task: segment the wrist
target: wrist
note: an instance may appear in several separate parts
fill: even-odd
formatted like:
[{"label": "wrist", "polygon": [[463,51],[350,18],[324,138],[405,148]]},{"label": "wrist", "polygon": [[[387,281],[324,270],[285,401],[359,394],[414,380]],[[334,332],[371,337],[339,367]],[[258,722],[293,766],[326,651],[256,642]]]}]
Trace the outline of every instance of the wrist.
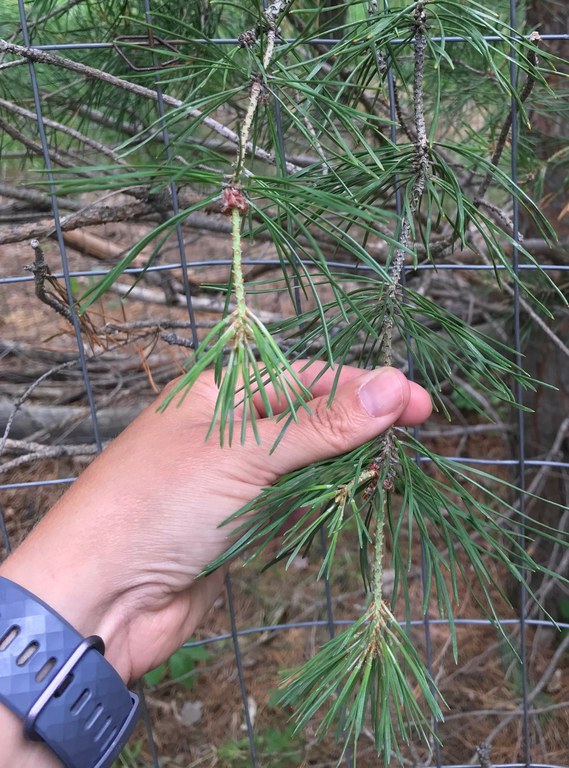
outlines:
[{"label": "wrist", "polygon": [[93,555],[85,548],[77,547],[65,527],[60,528],[61,534],[54,540],[40,524],[27,539],[0,567],[0,575],[23,587],[40,599],[64,619],[83,637],[94,635],[101,637],[105,645],[105,657],[127,685],[131,676],[128,636],[130,618],[126,609],[126,603],[115,587],[110,569],[105,569],[104,557]]},{"label": "wrist", "polygon": [[2,748],[0,752],[0,768],[12,768],[16,765],[20,768],[61,768],[62,764],[52,751],[44,744],[26,740],[23,733],[22,720],[0,703],[0,731],[1,737],[0,741]]},{"label": "wrist", "polygon": [[[106,604],[96,598],[84,601],[81,609],[77,608],[73,595],[76,590],[63,591],[60,586],[66,574],[65,566],[58,573],[58,580],[52,579],[49,570],[43,571],[48,578],[38,585],[41,563],[34,561],[33,568],[23,567],[31,562],[19,550],[0,570],[0,635],[6,642],[1,649],[0,668],[0,725],[4,753],[19,765],[50,768],[64,764],[75,768],[98,765],[111,766],[137,721],[137,698],[128,691],[117,671],[117,660],[124,658],[118,643],[114,643],[115,658],[103,657],[104,648],[100,637],[86,636],[105,632],[110,637],[121,637],[112,629],[118,625],[112,614],[100,609]],[[31,654],[24,661],[24,655],[33,648]],[[77,594],[82,590],[79,582]],[[0,768],[4,765],[0,757]]]}]

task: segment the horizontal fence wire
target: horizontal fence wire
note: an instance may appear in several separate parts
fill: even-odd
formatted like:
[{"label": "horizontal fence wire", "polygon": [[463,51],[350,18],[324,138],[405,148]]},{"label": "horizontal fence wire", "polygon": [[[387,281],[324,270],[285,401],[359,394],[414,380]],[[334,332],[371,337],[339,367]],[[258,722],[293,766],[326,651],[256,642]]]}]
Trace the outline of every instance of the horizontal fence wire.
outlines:
[{"label": "horizontal fence wire", "polygon": [[[39,50],[49,51],[68,50],[103,49],[112,49],[117,47],[117,43],[107,42],[87,42],[85,43],[58,43],[33,45]],[[220,45],[235,45],[239,43],[239,38],[228,38],[191,38],[182,42],[187,43],[201,44],[212,43]],[[338,39],[324,38],[308,38],[302,42],[307,45],[321,45],[330,47],[338,43]],[[460,36],[449,36],[442,38],[437,35],[430,38],[433,42],[458,43],[465,42],[465,38]],[[569,34],[544,34],[540,36],[542,40],[556,41],[569,39]],[[502,37],[488,35],[483,38],[488,42],[502,42]],[[392,44],[408,43],[409,39],[393,38]],[[295,42],[293,38],[286,38],[282,41],[287,45]],[[165,40],[166,43],[175,44],[176,40]]]},{"label": "horizontal fence wire", "polygon": [[[324,628],[332,638],[337,628],[349,625],[350,621],[334,618],[330,584],[326,578],[324,585],[326,618],[321,620],[297,621],[241,627],[235,608],[231,581],[229,576],[226,587],[231,631],[186,643],[185,648],[208,646],[230,640],[234,651],[250,755],[250,763],[254,768],[261,765],[255,744],[255,732],[248,705],[248,695],[239,643],[240,638],[266,633],[283,633],[294,630]],[[61,259],[61,268],[53,273],[53,277],[63,279],[71,296],[71,279],[107,275],[107,269],[84,270],[71,268],[63,235],[65,218],[59,211],[36,73],[36,65],[31,61],[28,66],[49,190],[56,237]],[[143,268],[127,268],[124,274],[135,275],[180,271],[191,330],[192,344],[198,346],[198,326],[188,275],[203,269],[231,265],[230,259],[198,260],[184,241],[181,224],[176,232],[178,257],[175,261]],[[521,412],[517,427],[520,449],[517,457],[499,459],[463,456],[449,457],[449,460],[480,466],[516,468],[521,479],[528,468],[569,469],[569,462],[550,459],[528,459],[523,453],[524,416]],[[497,627],[518,629],[521,644],[519,652],[523,663],[527,656],[527,629],[552,627],[552,622],[524,616],[525,592],[520,597],[521,610],[518,619],[502,619],[497,622],[478,618],[459,618],[454,621],[457,627]],[[535,715],[528,700],[530,689],[525,673],[526,663],[521,664],[523,692],[521,710],[514,713],[522,716],[525,762],[494,763],[492,768],[569,768],[569,754],[565,764],[533,762],[529,733],[529,718]],[[81,371],[90,411],[94,444],[102,448],[96,405],[90,382],[89,371],[77,316],[73,313],[78,359],[77,365]],[[505,270],[505,265],[492,266],[483,264],[446,263],[441,265],[421,264],[406,267],[406,276],[409,280],[414,273],[432,270],[487,271]],[[117,43],[97,41],[77,43],[71,40],[34,46],[43,51],[116,50]],[[0,482],[0,492],[70,485],[75,477]],[[514,242],[512,265],[515,274],[537,270],[561,272],[569,270],[569,264],[551,265],[521,264],[518,260],[518,247]],[[423,628],[429,663],[431,667],[431,627],[449,624],[444,620],[426,616],[404,624]],[[518,104],[512,99],[512,179],[517,182]],[[162,127],[164,144],[170,153],[169,138],[159,76],[153,86],[158,90],[157,117]],[[521,362],[520,319],[520,296],[516,285],[513,301],[516,352]],[[151,721],[146,712],[145,718],[153,768],[160,768],[160,755],[153,738]],[[448,764],[442,761],[439,749],[435,747],[434,762],[421,768],[471,768],[473,762]],[[352,270],[369,271],[369,266],[330,260],[328,264],[331,270],[348,273]],[[0,286],[18,286],[34,281],[32,276],[14,274],[0,277]],[[30,45],[26,8],[23,0],[18,0],[22,40],[26,46]],[[316,36],[302,41],[307,45],[334,46],[338,40]],[[238,38],[195,39],[195,43],[215,43],[221,46],[236,45]],[[2,507],[0,503],[0,530],[5,550],[11,550]],[[282,265],[278,259],[243,259],[244,265]],[[277,108],[275,119],[279,141],[285,142],[281,115]],[[543,34],[541,39],[554,41],[569,40],[569,34]],[[514,232],[518,231],[518,200],[512,196]],[[174,214],[178,212],[177,188],[174,182],[170,187]],[[147,23],[152,21],[152,5],[150,0],[143,0]],[[510,82],[516,84],[517,68],[513,52],[510,70]],[[516,28],[516,2],[510,0],[511,26]],[[461,44],[464,37],[444,37],[445,44]],[[394,126],[396,121],[393,93],[389,95]],[[569,623],[558,622],[555,627],[569,631]],[[521,388],[515,393],[518,404],[523,405]],[[353,758],[348,752],[345,757],[345,766],[352,765]],[[502,41],[498,36],[486,36],[486,42]],[[524,502],[521,496],[518,503],[522,512]],[[327,545],[324,538],[321,543],[324,553]],[[394,39],[393,44],[410,41]],[[444,38],[432,37],[434,43]],[[299,292],[297,310],[301,309]],[[311,262],[298,260],[309,267]]]}]

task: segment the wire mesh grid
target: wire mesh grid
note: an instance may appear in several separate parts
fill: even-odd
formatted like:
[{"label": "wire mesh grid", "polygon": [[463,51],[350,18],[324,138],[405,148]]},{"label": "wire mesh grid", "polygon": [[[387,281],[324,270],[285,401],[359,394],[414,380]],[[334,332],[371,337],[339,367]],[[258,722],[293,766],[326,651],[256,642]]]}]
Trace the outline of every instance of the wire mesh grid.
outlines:
[{"label": "wire mesh grid", "polygon": [[[254,724],[249,705],[249,694],[240,646],[241,639],[247,636],[323,627],[331,636],[349,621],[335,618],[332,589],[328,579],[324,580],[325,618],[316,620],[288,622],[243,627],[236,612],[231,576],[226,578],[226,602],[229,615],[230,631],[187,643],[187,647],[213,644],[231,640],[243,708],[244,727],[248,739],[250,764],[256,767],[263,763],[257,753]],[[531,685],[526,673],[529,648],[528,632],[532,629],[551,626],[551,622],[527,617],[524,612],[525,596],[523,589],[518,603],[522,606],[518,618],[501,620],[502,626],[516,628],[519,636],[520,672],[520,699],[513,711],[495,713],[498,719],[517,717],[521,723],[523,762],[496,763],[494,768],[567,768],[569,764],[569,746],[564,763],[535,762],[531,723],[541,711],[535,706],[539,685]],[[72,281],[76,278],[101,276],[107,273],[106,269],[71,270],[58,204],[52,160],[43,115],[44,107],[38,84],[37,65],[30,61],[28,69],[37,121],[37,128],[49,190],[57,244],[61,259],[61,268],[53,276],[64,281],[68,296],[73,295]],[[180,223],[176,228],[177,256],[167,262],[144,268],[147,274],[175,271],[181,275],[193,344],[199,344],[190,275],[213,265],[229,265],[231,261],[201,259],[186,242]],[[528,469],[565,472],[569,469],[569,462],[552,459],[527,459],[524,449],[524,434],[527,416],[519,410],[517,428],[519,449],[517,456],[505,458],[462,456],[453,457],[463,462],[492,467],[500,466],[515,468],[522,486]],[[70,363],[79,367],[90,414],[93,442],[98,452],[103,449],[103,441],[99,427],[97,398],[93,391],[81,325],[74,311],[72,318],[78,358]],[[19,489],[45,488],[73,483],[74,476],[0,483],[0,494]],[[72,39],[37,46],[44,51],[117,49],[112,42],[75,43]],[[423,628],[424,647],[429,668],[434,664],[431,636],[434,627],[445,624],[444,620],[431,618],[427,613],[420,622],[410,622]],[[518,104],[512,98],[512,179],[518,181]],[[153,768],[162,765],[148,710],[144,708],[148,750]],[[521,358],[520,296],[516,285],[512,302],[514,318],[514,342],[519,363]],[[158,78],[155,84],[157,95],[157,119],[162,122],[163,143],[169,153],[169,135],[161,84]],[[3,274],[0,278],[2,289],[17,291],[22,284],[34,280],[31,275]],[[392,140],[397,141],[397,120],[393,86],[393,73],[388,73],[389,106],[392,123]],[[21,39],[24,46],[30,46],[26,5],[23,0],[18,0]],[[483,265],[439,264],[437,270],[484,270],[497,268]],[[474,618],[458,618],[456,626],[470,628],[491,626],[489,620]],[[286,144],[278,102],[275,106],[275,120],[282,153],[286,157]],[[447,768],[438,742],[434,740],[429,765]],[[516,244],[512,249],[512,266],[516,274],[538,268],[531,264],[519,263]],[[0,527],[5,553],[10,554],[11,544],[0,502]],[[170,187],[172,214],[180,212],[177,186],[173,182]],[[512,199],[513,231],[519,231],[519,204],[515,195]],[[330,269],[353,270],[353,263],[329,261]],[[143,0],[142,5],[147,22],[152,20],[152,0]],[[467,755],[463,763],[452,763],[452,768],[465,768],[475,762],[475,756]],[[510,81],[515,83],[518,75],[515,56],[511,56]],[[516,28],[516,0],[510,0],[510,24]],[[317,38],[308,42],[332,47],[337,39]],[[213,41],[221,46],[235,45],[236,38],[218,38]],[[545,34],[542,39],[569,40],[569,34]],[[569,265],[557,264],[553,267],[543,264],[541,268],[554,270],[558,273],[569,269]],[[446,37],[446,44],[461,44],[461,37]],[[142,269],[129,267],[124,274],[140,274]],[[346,765],[352,764],[353,756],[347,750],[344,761]],[[326,552],[326,539],[321,528],[321,549]],[[516,401],[523,403],[521,387],[517,386]],[[419,270],[433,270],[433,264],[419,264]],[[258,263],[254,258],[244,262],[252,266]],[[296,299],[300,310],[301,296],[297,290]],[[522,513],[525,498],[521,496],[519,502]],[[263,264],[280,264],[264,258]],[[569,624],[560,623],[559,627],[569,630]],[[398,196],[397,206],[400,213],[402,202]],[[148,57],[152,65],[153,53],[149,50]],[[551,663],[559,661],[559,652]]]}]

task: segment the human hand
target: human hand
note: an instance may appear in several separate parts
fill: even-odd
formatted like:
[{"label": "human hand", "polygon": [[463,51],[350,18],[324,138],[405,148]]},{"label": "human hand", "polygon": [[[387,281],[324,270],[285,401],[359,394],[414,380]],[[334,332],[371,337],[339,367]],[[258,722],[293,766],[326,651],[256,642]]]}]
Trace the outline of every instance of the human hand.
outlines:
[{"label": "human hand", "polygon": [[[251,437],[244,443],[222,448],[215,437],[205,442],[217,395],[212,373],[203,374],[178,408],[174,403],[161,413],[156,411],[167,390],[145,411],[92,463],[1,569],[0,573],[26,587],[54,608],[84,635],[98,634],[106,641],[106,656],[126,681],[137,678],[163,661],[189,637],[223,586],[224,571],[218,571],[205,578],[195,579],[202,569],[226,548],[232,527],[219,525],[284,473],[355,448],[394,424],[411,425],[422,422],[431,412],[430,398],[423,389],[392,368],[368,372],[345,365],[331,406],[326,405],[336,372],[328,370],[311,388],[310,414],[302,408],[274,452],[270,453],[283,425],[266,417],[260,396],[256,405],[261,446]],[[313,382],[320,368],[316,364],[298,374],[307,387]],[[271,404],[276,414],[281,408],[273,395]]]}]

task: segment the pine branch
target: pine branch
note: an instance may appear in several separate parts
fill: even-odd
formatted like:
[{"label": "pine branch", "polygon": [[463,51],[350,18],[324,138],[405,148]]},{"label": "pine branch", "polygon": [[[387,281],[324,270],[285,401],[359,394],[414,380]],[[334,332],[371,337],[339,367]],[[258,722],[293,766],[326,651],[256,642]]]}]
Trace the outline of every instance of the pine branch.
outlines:
[{"label": "pine branch", "polygon": [[[278,32],[277,19],[290,2],[275,2],[264,12],[262,34],[266,37],[261,73],[255,74],[251,80],[249,100],[241,128],[234,170],[222,194],[222,211],[231,218],[232,265],[232,287],[237,308],[229,315],[225,315],[217,326],[207,335],[202,345],[210,344],[203,354],[198,348],[194,365],[173,390],[163,404],[164,409],[180,393],[187,394],[204,368],[210,364],[214,366],[219,392],[208,437],[218,423],[222,444],[226,438],[231,445],[234,432],[234,415],[237,406],[241,414],[240,433],[241,443],[246,440],[248,421],[258,442],[253,394],[259,392],[269,416],[273,413],[265,388],[267,382],[271,383],[277,394],[287,402],[293,419],[297,408],[310,398],[310,392],[301,381],[258,316],[252,311],[247,302],[242,262],[242,232],[243,218],[249,212],[249,203],[240,186],[246,173],[244,163],[254,119],[265,92],[264,79],[272,61]],[[241,37],[242,45],[248,48],[258,42],[259,34],[245,33]],[[228,360],[223,356],[227,345],[231,346]],[[258,351],[258,364],[254,349]]]},{"label": "pine branch", "polygon": [[[142,217],[158,223],[83,301],[83,310],[107,289],[121,294],[132,289],[120,276],[135,259],[160,252],[177,225],[199,226],[224,233],[232,275],[224,289],[226,300],[207,306],[221,317],[203,322],[206,337],[192,353],[192,366],[170,397],[184,396],[202,370],[211,366],[220,392],[215,415],[222,441],[256,426],[251,397],[271,383],[287,402],[291,417],[308,396],[294,377],[289,361],[308,357],[338,368],[358,355],[361,367],[396,363],[406,357],[442,412],[447,413],[449,391],[459,394],[471,410],[503,418],[496,401],[515,406],[511,382],[530,389],[540,385],[513,363],[510,348],[477,332],[468,309],[436,292],[426,270],[403,284],[403,271],[423,257],[435,262],[458,242],[471,259],[499,264],[513,280],[509,247],[531,259],[530,246],[520,240],[500,200],[513,194],[540,228],[545,244],[550,232],[538,208],[502,166],[513,114],[500,126],[504,99],[514,99],[520,109],[545,71],[535,56],[535,44],[474,2],[399,3],[381,12],[372,0],[367,17],[351,7],[334,48],[307,46],[313,28],[300,20],[314,8],[279,0],[263,12],[255,6],[257,24],[239,35],[241,49],[214,48],[198,25],[163,16],[163,29],[147,23],[133,53],[118,63],[134,67],[146,44],[155,56],[157,40],[169,41],[174,20],[180,37],[169,87],[184,99],[165,95],[172,160],[163,153],[164,138],[149,115],[138,116],[131,103],[123,109],[96,110],[96,99],[73,105],[73,134],[58,111],[47,127],[113,161],[108,174],[84,166],[59,175],[58,195],[127,189],[136,199],[118,210],[124,218]],[[357,536],[363,583],[371,598],[363,614],[290,678],[282,693],[284,703],[294,705],[300,727],[319,714],[319,735],[331,729],[352,742],[371,725],[378,753],[405,758],[404,744],[416,739],[432,741],[431,720],[442,717],[441,700],[399,613],[435,611],[449,623],[453,654],[458,654],[453,614],[464,592],[494,622],[497,595],[507,599],[499,572],[527,587],[527,573],[549,570],[533,560],[531,541],[538,537],[567,549],[568,537],[525,515],[526,540],[513,536],[507,523],[520,510],[507,500],[520,490],[483,472],[437,455],[401,429],[393,429],[349,454],[289,474],[236,514],[237,530],[229,550],[208,567],[208,572],[241,554],[248,560],[291,563],[324,528],[329,545],[318,575],[330,577],[347,531]],[[8,81],[16,83],[21,61],[35,61],[98,83],[152,105],[159,95],[150,88],[46,52],[0,42],[0,52],[22,58],[0,65]],[[262,315],[251,304],[256,292],[282,289],[307,295],[310,307],[292,319]],[[96,329],[103,338],[161,337],[167,343],[190,346],[179,326],[147,320]],[[244,270],[250,240],[270,239],[283,273],[278,281],[255,284]],[[494,88],[490,116],[498,124],[498,140],[490,155],[468,122],[467,97],[480,100]],[[400,143],[387,139],[385,77],[389,66],[396,82],[394,110],[404,138]],[[114,219],[111,206],[98,204],[63,218],[64,229]],[[413,605],[408,576],[418,550],[423,550],[426,593],[421,606]],[[219,28],[236,37],[253,6],[234,7]],[[123,32],[132,33],[135,20],[111,20],[107,31],[124,53]],[[526,81],[518,93],[506,75],[512,48]],[[179,188],[181,210],[169,219],[170,197],[154,191],[173,183]],[[7,97],[0,105],[31,126],[35,115]],[[461,67],[452,70],[451,47],[439,42],[453,35],[461,37]],[[14,139],[37,152],[37,141],[20,123]],[[333,264],[339,253],[366,268],[340,272]],[[132,294],[146,301],[166,301],[160,292],[136,286]],[[54,225],[44,220],[0,236],[14,237]],[[474,75],[478,81],[456,97],[464,78]],[[388,572],[394,574],[390,602],[383,582]],[[279,122],[265,104],[271,99],[279,105]],[[283,37],[288,29],[302,30],[293,43]],[[222,141],[204,138],[202,125],[214,131]],[[62,107],[62,99],[49,90],[49,103]],[[456,82],[455,98],[444,90]],[[189,56],[182,45],[195,41]],[[95,125],[100,142],[89,135]],[[227,174],[228,154],[235,160]],[[45,274],[43,292],[52,284]]]}]

